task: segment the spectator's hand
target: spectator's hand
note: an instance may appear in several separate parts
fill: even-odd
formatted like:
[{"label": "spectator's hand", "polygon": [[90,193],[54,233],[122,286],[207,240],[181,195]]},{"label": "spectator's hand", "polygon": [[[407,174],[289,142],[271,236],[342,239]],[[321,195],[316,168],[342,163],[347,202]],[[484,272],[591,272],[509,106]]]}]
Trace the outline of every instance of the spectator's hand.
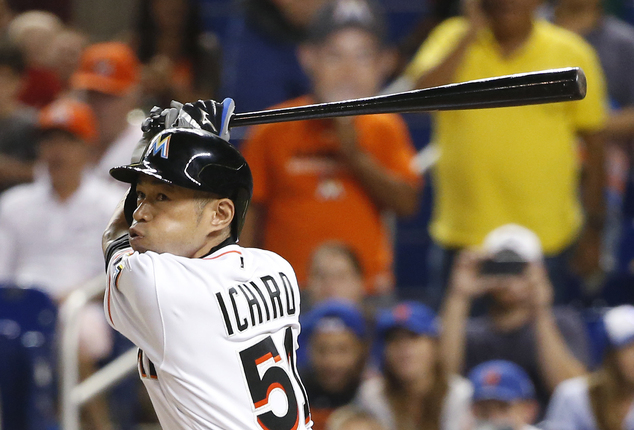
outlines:
[{"label": "spectator's hand", "polygon": [[573,267],[576,273],[586,279],[601,272],[600,260],[601,248],[601,232],[598,228],[586,227],[582,233],[577,246],[573,261]]},{"label": "spectator's hand", "polygon": [[471,300],[489,292],[495,283],[493,282],[486,282],[486,278],[479,274],[480,263],[486,257],[477,251],[465,250],[459,253],[454,263],[450,280],[450,291],[452,295],[456,295],[467,300]]},{"label": "spectator's hand", "polygon": [[357,135],[355,130],[353,117],[335,117],[333,121],[338,142],[339,142],[339,152],[345,160],[353,159],[360,151],[357,142]]},{"label": "spectator's hand", "polygon": [[535,311],[546,310],[550,310],[553,304],[554,296],[553,288],[545,268],[542,261],[528,263],[525,275],[531,287],[530,298]]}]

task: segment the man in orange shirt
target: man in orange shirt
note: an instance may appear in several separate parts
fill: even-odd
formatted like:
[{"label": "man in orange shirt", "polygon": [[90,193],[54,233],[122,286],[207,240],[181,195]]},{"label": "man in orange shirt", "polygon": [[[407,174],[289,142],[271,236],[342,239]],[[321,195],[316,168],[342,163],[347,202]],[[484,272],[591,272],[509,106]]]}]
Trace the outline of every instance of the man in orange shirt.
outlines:
[{"label": "man in orange shirt", "polygon": [[[276,252],[288,259],[295,269],[300,285],[305,282],[310,254],[324,241],[338,240],[350,246],[359,257],[363,267],[368,294],[383,295],[393,288],[392,259],[392,245],[382,217],[383,211],[388,210],[398,215],[412,215],[417,209],[421,178],[409,168],[415,152],[404,121],[398,115],[372,115],[353,118],[343,118],[262,125],[252,129],[243,149],[254,176],[254,195],[241,240],[245,246],[261,246]],[[384,24],[373,5],[363,0],[337,0],[326,5],[318,14],[309,31],[308,41],[299,50],[300,61],[311,79],[314,94],[286,102],[281,106],[295,106],[318,102],[329,102],[375,95],[391,68],[393,55],[383,44]]]}]

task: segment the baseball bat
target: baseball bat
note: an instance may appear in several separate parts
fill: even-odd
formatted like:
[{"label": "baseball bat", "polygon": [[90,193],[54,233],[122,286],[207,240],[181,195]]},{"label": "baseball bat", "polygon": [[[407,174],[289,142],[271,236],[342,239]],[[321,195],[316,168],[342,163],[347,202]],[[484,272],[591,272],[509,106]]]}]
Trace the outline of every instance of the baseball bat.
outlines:
[{"label": "baseball bat", "polygon": [[586,76],[580,68],[562,68],[490,78],[372,97],[294,107],[233,114],[228,127],[237,127],[268,123],[382,113],[402,113],[507,107],[578,100],[583,99],[586,93]]}]

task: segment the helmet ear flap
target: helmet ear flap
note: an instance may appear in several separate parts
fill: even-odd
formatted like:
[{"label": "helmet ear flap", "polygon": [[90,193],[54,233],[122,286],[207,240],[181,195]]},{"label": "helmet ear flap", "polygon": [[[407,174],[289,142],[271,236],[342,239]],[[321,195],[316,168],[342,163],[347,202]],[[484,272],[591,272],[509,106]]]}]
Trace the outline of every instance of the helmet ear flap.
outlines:
[{"label": "helmet ear flap", "polygon": [[137,201],[136,182],[131,183],[131,184],[125,199],[124,206],[124,215],[128,226],[131,226],[133,221],[133,215],[137,207]]},{"label": "helmet ear flap", "polygon": [[250,201],[251,197],[250,191],[245,188],[238,188],[234,194],[231,200],[234,202],[235,210],[234,218],[232,222],[231,229],[232,238],[237,241],[239,237],[245,222],[246,215]]}]

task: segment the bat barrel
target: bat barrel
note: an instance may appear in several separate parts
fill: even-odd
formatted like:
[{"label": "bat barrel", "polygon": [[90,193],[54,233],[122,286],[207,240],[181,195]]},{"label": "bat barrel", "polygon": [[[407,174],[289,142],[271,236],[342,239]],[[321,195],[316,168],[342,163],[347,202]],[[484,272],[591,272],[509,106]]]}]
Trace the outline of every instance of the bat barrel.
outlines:
[{"label": "bat barrel", "polygon": [[234,114],[230,122],[230,127],[248,126],[257,124],[369,114],[419,112],[447,110],[494,108],[578,100],[584,99],[586,91],[586,80],[583,71],[578,68],[564,68],[484,79],[392,94],[388,95],[295,107]]}]

